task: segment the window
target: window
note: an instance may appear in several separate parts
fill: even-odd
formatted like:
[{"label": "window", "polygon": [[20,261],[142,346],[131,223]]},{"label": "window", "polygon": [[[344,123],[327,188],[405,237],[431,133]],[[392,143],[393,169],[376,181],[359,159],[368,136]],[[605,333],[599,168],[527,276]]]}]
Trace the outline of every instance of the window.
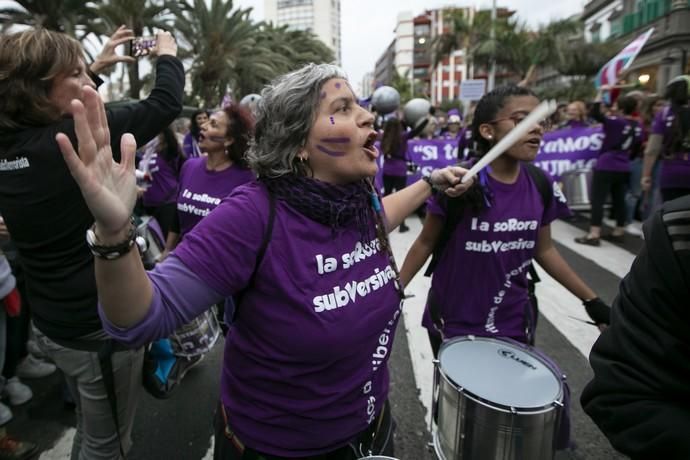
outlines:
[{"label": "window", "polygon": [[296,6],[303,5],[312,5],[312,0],[278,0],[277,5],[278,9]]}]

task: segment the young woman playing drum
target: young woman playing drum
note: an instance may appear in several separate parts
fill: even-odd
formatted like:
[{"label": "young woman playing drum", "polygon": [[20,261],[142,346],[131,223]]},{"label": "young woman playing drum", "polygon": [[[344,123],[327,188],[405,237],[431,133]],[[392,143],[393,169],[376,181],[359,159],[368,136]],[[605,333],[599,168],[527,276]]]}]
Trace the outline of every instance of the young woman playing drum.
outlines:
[{"label": "young woman playing drum", "polygon": [[[545,203],[534,180],[523,163],[534,160],[546,127],[536,124],[528,134],[479,173],[480,180],[471,191],[459,198],[449,198],[439,195],[429,200],[427,216],[422,232],[413,244],[401,268],[401,279],[405,285],[424,264],[437,246],[445,225],[454,228],[438,256],[423,322],[428,331],[434,353],[438,352],[442,339],[465,335],[508,337],[524,343],[529,342],[534,332],[535,320],[529,298],[527,274],[533,258],[556,280],[583,301],[588,313],[598,325],[609,324],[609,308],[572,270],[558,252],[551,240],[550,222],[569,213],[564,197],[549,176],[545,176],[551,191]],[[537,97],[528,89],[515,86],[499,87],[485,96],[477,104],[471,130],[480,156],[484,155],[539,104]]]},{"label": "young woman playing drum", "polygon": [[[120,340],[136,346],[166,335],[219,300],[243,292],[235,324],[227,336],[221,386],[221,403],[216,425],[215,459],[284,458],[354,459],[365,451],[392,453],[392,422],[387,404],[388,380],[387,365],[403,294],[386,234],[431,195],[432,185],[455,197],[468,188],[458,182],[465,171],[457,166],[434,171],[426,181],[422,180],[380,200],[371,180],[377,171],[373,116],[360,106],[341,70],[332,65],[310,65],[276,80],[261,93],[254,142],[247,158],[259,181],[239,187],[185,237],[173,254],[151,272],[145,272],[137,251],[131,250],[132,233],[129,218],[136,194],[132,162],[134,147],[131,136],[122,136],[123,163],[112,162],[106,126],[101,122],[102,104],[96,93],[85,88],[85,105],[73,102],[79,140],[79,157],[66,136],[58,135],[58,142],[95,218],[93,252],[111,257],[96,257],[96,274],[103,318],[108,332]],[[264,240],[271,234],[262,259],[258,260]]]}]

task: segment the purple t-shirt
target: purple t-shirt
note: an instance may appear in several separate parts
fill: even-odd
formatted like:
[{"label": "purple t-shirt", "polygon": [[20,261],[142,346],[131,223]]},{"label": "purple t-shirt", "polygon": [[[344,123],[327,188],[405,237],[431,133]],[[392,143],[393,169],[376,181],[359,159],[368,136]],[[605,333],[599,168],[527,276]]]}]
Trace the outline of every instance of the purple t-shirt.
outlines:
[{"label": "purple t-shirt", "polygon": [[470,127],[464,127],[460,132],[458,136],[458,159],[461,160],[468,159],[469,151],[472,147],[472,131]]},{"label": "purple t-shirt", "polygon": [[576,129],[585,128],[591,126],[587,123],[579,120],[572,119],[574,120],[568,120],[564,123],[563,124],[560,129]]},{"label": "purple t-shirt", "polygon": [[190,131],[185,136],[183,140],[182,149],[186,159],[192,158],[201,157],[201,151],[197,141],[194,137]]},{"label": "purple t-shirt", "polygon": [[603,128],[604,138],[600,152],[596,162],[595,169],[603,171],[624,172],[629,172],[630,168],[630,158],[633,147],[638,146],[642,140],[642,127],[640,123],[621,117],[605,117],[603,123]]},{"label": "purple t-shirt", "polygon": [[[377,241],[362,241],[358,229],[339,230],[334,234],[330,226],[316,223],[281,201],[276,201],[275,218],[271,238],[250,290],[244,295],[236,321],[227,336],[221,382],[221,399],[228,412],[229,424],[244,443],[268,454],[290,457],[316,455],[342,447],[372,421],[387,398],[389,379],[387,363],[392,347],[394,333],[401,310],[401,301],[394,285],[394,274],[387,253],[380,249]],[[259,182],[253,182],[238,188],[190,233],[175,250],[174,255],[208,286],[224,297],[235,295],[247,286],[266,230],[269,208],[267,192]]]},{"label": "purple t-shirt", "polygon": [[[662,152],[662,161],[659,181],[661,189],[674,188],[690,188],[690,152]],[[665,142],[670,137],[673,123],[675,116],[671,107],[666,107],[657,114],[653,123],[651,132],[662,136]]]},{"label": "purple t-shirt", "polygon": [[179,180],[179,189],[177,197],[177,208],[180,226],[180,236],[185,235],[216,207],[227,196],[238,186],[254,180],[255,176],[251,170],[239,166],[235,164],[221,171],[211,171],[206,168],[207,157],[198,157],[186,161],[181,170]]},{"label": "purple t-shirt", "polygon": [[143,155],[138,168],[148,173],[151,177],[151,181],[142,197],[143,204],[147,207],[155,207],[170,203],[174,203],[177,195],[178,181],[176,168],[157,152],[157,148],[159,143],[157,138],[155,138],[145,146]]},{"label": "purple t-shirt", "polygon": [[407,175],[408,143],[412,131],[407,131],[401,135],[401,138],[399,150],[396,155],[385,156],[382,171],[385,176],[405,177]]},{"label": "purple t-shirt", "polygon": [[[552,186],[554,192],[550,205],[545,209],[539,191],[523,167],[515,184],[506,184],[496,181],[487,174],[488,186],[492,195],[491,206],[478,215],[466,210],[441,255],[432,278],[430,296],[436,302],[445,324],[444,331],[445,338],[467,335],[511,337],[522,342],[526,341],[526,314],[528,302],[527,280],[526,276],[535,252],[538,233],[541,227],[548,225],[556,218],[571,215],[565,199],[558,186]],[[442,197],[434,197],[428,201],[427,211],[445,219],[447,201]],[[422,323],[429,331],[435,331],[427,304]],[[554,179],[547,176],[552,185]]]}]

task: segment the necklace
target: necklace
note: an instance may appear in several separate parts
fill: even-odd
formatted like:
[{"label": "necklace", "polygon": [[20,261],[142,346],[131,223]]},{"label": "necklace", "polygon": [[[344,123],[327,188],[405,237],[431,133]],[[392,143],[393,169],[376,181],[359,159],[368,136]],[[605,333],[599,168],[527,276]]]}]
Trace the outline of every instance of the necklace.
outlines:
[{"label": "necklace", "polygon": [[383,215],[381,203],[379,196],[371,180],[367,180],[370,190],[371,203],[374,214],[376,220],[375,224],[377,237],[381,246],[387,253],[390,264],[395,273],[394,286],[401,299],[405,298],[404,288],[401,283],[399,270],[397,266],[388,235],[386,231]]}]

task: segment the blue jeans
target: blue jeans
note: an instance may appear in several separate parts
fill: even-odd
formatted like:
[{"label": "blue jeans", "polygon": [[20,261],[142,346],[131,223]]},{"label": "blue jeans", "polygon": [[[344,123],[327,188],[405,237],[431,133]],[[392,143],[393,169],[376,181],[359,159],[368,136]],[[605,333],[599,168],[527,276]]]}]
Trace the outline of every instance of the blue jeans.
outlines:
[{"label": "blue jeans", "polygon": [[641,197],[641,187],[640,183],[642,174],[643,160],[640,158],[636,158],[630,162],[630,173],[628,190],[625,197],[626,211],[626,216],[625,223],[628,224],[634,220],[635,211],[638,203]]}]

